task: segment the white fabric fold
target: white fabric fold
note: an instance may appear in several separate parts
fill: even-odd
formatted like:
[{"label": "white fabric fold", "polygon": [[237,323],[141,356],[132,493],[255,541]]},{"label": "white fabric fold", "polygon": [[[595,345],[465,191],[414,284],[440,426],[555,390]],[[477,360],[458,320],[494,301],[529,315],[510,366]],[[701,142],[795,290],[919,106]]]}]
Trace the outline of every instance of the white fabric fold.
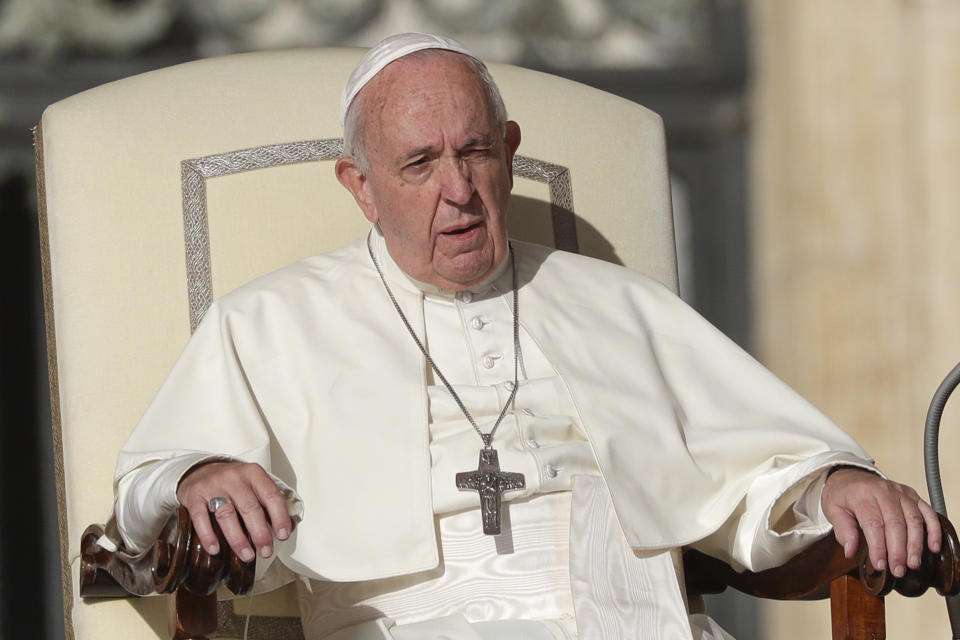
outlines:
[{"label": "white fabric fold", "polygon": [[117,480],[115,489],[116,495],[114,514],[121,526],[126,548],[133,553],[138,553],[148,547],[155,541],[163,526],[179,505],[177,490],[181,478],[197,464],[221,456],[198,452],[183,454],[159,461],[142,465]]},{"label": "white fabric fold", "polygon": [[496,538],[483,534],[479,510],[473,509],[438,517],[436,526],[442,551],[442,565],[430,571],[379,580],[351,582],[310,581],[300,589],[300,606],[306,637],[310,640],[317,640],[334,631],[378,617],[386,616],[403,625],[458,614],[473,622],[512,619],[573,619],[574,609],[569,582],[568,537],[571,492],[557,492],[510,504],[509,523],[510,553],[499,554]]},{"label": "white fabric fold", "polygon": [[620,528],[608,492],[601,478],[590,476],[576,476],[574,482],[570,527],[570,555],[571,585],[580,640],[672,640],[692,637],[685,596],[682,592],[677,570],[677,549],[633,553]]},{"label": "white fabric fold", "polygon": [[820,506],[820,496],[826,474],[830,468],[839,465],[856,466],[875,473],[876,469],[849,452],[824,452],[792,464],[773,469],[757,477],[752,483],[742,503],[736,510],[729,526],[689,546],[727,562],[736,570],[760,571],[780,565],[815,541],[829,533],[832,529]]},{"label": "white fabric fold", "polygon": [[560,625],[524,620],[507,620],[475,623],[471,624],[463,616],[451,615],[427,621],[405,625],[397,625],[392,619],[384,618],[357,625],[328,636],[325,640],[576,640],[575,636],[568,635]]}]

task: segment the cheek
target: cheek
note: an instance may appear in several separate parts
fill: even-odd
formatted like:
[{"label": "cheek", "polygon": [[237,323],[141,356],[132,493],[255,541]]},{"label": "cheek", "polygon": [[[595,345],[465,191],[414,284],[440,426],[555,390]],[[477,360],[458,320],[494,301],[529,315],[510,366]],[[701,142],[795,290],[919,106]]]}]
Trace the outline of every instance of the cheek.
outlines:
[{"label": "cheek", "polygon": [[496,213],[495,217],[501,220],[505,218],[510,196],[510,185],[508,180],[508,176],[504,175],[503,180],[499,179],[492,179],[486,183],[486,188],[480,193],[484,200],[484,204],[491,213]]},{"label": "cheek", "polygon": [[431,253],[433,249],[433,225],[435,218],[435,200],[420,190],[409,188],[397,191],[392,208],[392,227],[398,237],[402,238],[407,253],[425,255]]},{"label": "cheek", "polygon": [[381,207],[381,227],[401,243],[406,254],[425,256],[433,252],[433,228],[440,199],[439,192],[429,180],[423,184],[411,184],[398,180],[394,180],[378,194],[378,202],[382,202],[385,206]]}]

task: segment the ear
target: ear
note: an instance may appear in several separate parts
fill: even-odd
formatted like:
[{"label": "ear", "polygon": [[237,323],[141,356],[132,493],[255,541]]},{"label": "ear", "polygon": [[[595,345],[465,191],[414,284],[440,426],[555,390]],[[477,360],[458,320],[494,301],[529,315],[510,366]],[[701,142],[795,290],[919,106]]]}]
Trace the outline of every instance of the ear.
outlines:
[{"label": "ear", "polygon": [[506,158],[508,170],[510,177],[510,184],[512,189],[513,181],[513,159],[521,141],[521,132],[518,123],[511,120],[506,123],[505,131],[504,144],[506,152]]},{"label": "ear", "polygon": [[369,187],[369,182],[352,158],[342,157],[336,162],[335,171],[338,180],[352,195],[366,218],[372,223],[377,223],[379,219],[379,214]]}]

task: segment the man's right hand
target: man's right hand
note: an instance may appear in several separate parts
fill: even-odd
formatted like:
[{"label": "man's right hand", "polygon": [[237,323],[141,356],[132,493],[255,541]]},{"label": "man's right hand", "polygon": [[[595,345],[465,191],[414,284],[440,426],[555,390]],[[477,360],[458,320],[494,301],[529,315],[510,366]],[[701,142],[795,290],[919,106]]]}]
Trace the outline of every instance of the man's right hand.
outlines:
[{"label": "man's right hand", "polygon": [[[254,559],[256,548],[264,559],[273,554],[272,527],[277,539],[286,540],[294,527],[288,512],[285,495],[259,464],[228,461],[200,464],[192,469],[181,479],[177,493],[179,501],[189,511],[194,528],[205,550],[212,556],[220,552],[219,541],[213,530],[208,507],[210,498],[223,497],[228,499],[228,504],[220,507],[214,514],[231,549],[246,563]],[[243,526],[249,536],[244,533]]]}]

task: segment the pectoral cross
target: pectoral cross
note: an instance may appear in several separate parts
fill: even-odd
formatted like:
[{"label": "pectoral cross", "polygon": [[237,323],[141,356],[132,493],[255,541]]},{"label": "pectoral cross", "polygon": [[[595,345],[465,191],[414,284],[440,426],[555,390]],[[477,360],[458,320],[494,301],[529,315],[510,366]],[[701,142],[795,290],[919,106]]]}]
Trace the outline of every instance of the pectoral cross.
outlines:
[{"label": "pectoral cross", "polygon": [[483,533],[489,535],[496,535],[501,533],[500,514],[502,492],[525,488],[525,479],[522,473],[500,472],[497,450],[490,448],[480,449],[479,463],[476,471],[456,473],[456,486],[461,490],[476,490],[480,496]]}]

